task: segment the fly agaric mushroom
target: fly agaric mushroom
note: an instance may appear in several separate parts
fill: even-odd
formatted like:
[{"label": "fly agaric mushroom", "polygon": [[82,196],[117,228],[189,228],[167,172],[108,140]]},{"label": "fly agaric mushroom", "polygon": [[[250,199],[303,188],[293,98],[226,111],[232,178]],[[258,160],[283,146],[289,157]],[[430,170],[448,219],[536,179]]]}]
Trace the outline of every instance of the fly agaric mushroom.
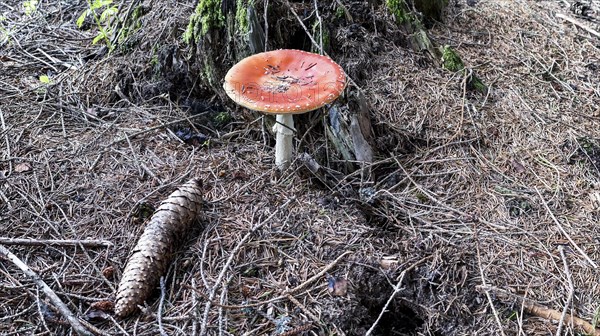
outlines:
[{"label": "fly agaric mushroom", "polygon": [[231,68],[225,76],[224,88],[228,96],[238,104],[250,109],[276,115],[276,122],[274,129],[276,134],[275,159],[276,166],[282,170],[288,167],[292,157],[294,127],[293,114],[300,114],[315,110],[333,101],[340,96],[346,85],[346,77],[342,68],[329,57],[298,50],[281,49],[252,55],[242,60]]}]

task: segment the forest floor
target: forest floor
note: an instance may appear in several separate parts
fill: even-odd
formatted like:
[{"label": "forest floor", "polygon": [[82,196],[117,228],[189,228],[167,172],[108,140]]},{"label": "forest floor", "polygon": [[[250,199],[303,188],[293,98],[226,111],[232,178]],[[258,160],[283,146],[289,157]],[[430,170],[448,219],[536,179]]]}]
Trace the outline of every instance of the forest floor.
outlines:
[{"label": "forest floor", "polygon": [[[326,187],[296,165],[279,175],[273,168],[273,140],[259,119],[246,123],[212,97],[174,97],[177,81],[186,68],[182,35],[196,3],[147,2],[130,33],[110,55],[102,43],[91,44],[99,29],[89,15],[80,29],[75,22],[88,6],[85,1],[7,1],[0,2],[0,242],[38,274],[93,334],[106,335],[232,335],[365,335],[370,328],[373,335],[600,335],[600,232],[600,39],[556,14],[576,18],[560,1],[469,1],[451,4],[445,23],[432,26],[431,37],[441,45],[452,45],[489,88],[485,95],[468,91],[462,74],[444,70],[421,55],[383,38],[383,28],[368,24],[349,32],[334,57],[361,86],[370,105],[374,130],[379,153],[370,167],[374,175],[366,179],[361,170],[341,177],[335,189]],[[142,311],[118,320],[97,303],[112,301],[123,268],[153,209],[180,184],[196,176],[204,181],[204,215],[179,247],[164,280]],[[0,254],[0,335],[73,335],[70,326],[30,278]],[[383,6],[370,8],[372,17],[392,18]],[[137,1],[122,3],[119,14],[130,10]],[[372,54],[361,54],[355,45],[370,46]],[[89,239],[108,243],[98,246],[88,245]],[[13,241],[18,238],[31,239],[30,245]],[[47,240],[70,240],[76,243],[51,243]],[[595,24],[575,18],[593,28]]]}]

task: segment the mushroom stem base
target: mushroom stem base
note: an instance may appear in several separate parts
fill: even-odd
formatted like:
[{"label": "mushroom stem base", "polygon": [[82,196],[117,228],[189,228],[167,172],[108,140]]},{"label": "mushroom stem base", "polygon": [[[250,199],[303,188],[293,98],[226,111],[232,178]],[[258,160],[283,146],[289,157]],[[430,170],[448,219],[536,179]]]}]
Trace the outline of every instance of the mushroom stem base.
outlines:
[{"label": "mushroom stem base", "polygon": [[278,169],[283,170],[289,167],[292,158],[293,146],[294,126],[293,115],[289,114],[276,114],[276,120],[277,122],[274,127],[276,134],[275,157],[275,163]]}]

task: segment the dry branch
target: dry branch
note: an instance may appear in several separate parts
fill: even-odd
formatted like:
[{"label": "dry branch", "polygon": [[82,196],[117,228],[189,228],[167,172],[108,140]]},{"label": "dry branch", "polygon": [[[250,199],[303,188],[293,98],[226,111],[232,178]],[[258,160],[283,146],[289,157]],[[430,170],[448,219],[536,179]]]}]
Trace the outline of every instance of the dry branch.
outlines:
[{"label": "dry branch", "polygon": [[583,29],[589,33],[599,38],[600,38],[600,33],[588,27],[584,24],[575,19],[562,14],[556,14],[556,17],[563,19]]},{"label": "dry branch", "polygon": [[[501,335],[506,336],[502,323],[492,298],[488,291],[486,289],[485,294],[493,314],[495,320],[498,326]],[[476,245],[477,256],[478,264],[479,271],[482,283],[484,288],[487,288],[486,280],[485,279],[484,268],[481,261],[481,255],[479,245]]]},{"label": "dry branch", "polygon": [[115,308],[115,314],[120,317],[124,317],[132,313],[137,309],[137,305],[142,304],[157,284],[159,280],[165,273],[168,267],[175,244],[189,229],[201,210],[202,201],[201,188],[203,182],[199,179],[192,179],[174,192],[165,200],[161,204],[151,218],[130,257],[124,271],[117,293]]},{"label": "dry branch", "polygon": [[574,285],[572,279],[572,275],[566,259],[563,246],[558,246],[559,252],[564,265],[564,271],[567,278],[568,283],[569,287],[568,297],[563,309],[559,323],[559,325],[557,329],[556,334],[558,336],[562,335],[562,328],[564,324],[567,314],[567,312],[572,302],[575,290]]},{"label": "dry branch", "polygon": [[298,300],[293,296],[290,294],[286,294],[287,298],[293,303],[309,317],[316,323],[318,324],[320,323],[320,319],[316,316],[309,310]]},{"label": "dry branch", "polygon": [[[522,303],[524,311],[532,315],[551,321],[560,321],[563,317],[563,312],[553,309],[541,306],[529,299],[513,294],[506,290],[497,287],[489,286],[477,286],[477,290],[486,292],[490,291],[495,293],[496,297],[504,301],[508,301],[510,298],[514,298]],[[564,322],[569,325],[579,328],[589,335],[600,336],[600,330],[588,322],[578,317],[571,314],[565,314],[564,318]]]},{"label": "dry branch", "polygon": [[84,327],[79,320],[69,309],[66,305],[57,295],[41,278],[41,277],[15,255],[2,245],[0,245],[0,255],[5,257],[25,273],[29,277],[33,280],[33,281],[46,295],[50,301],[67,321],[78,335],[83,336],[89,336],[94,335]]},{"label": "dry branch", "polygon": [[284,292],[285,295],[289,294],[293,294],[298,292],[306,287],[310,284],[322,277],[330,270],[334,267],[345,257],[353,253],[352,251],[346,251],[329,264],[316,274],[311,277],[299,285],[289,290]]},{"label": "dry branch", "polygon": [[0,237],[0,244],[7,245],[39,246],[51,245],[52,246],[79,246],[79,245],[87,247],[111,247],[114,245],[110,241],[100,240],[63,240],[41,239],[14,238],[7,237]]}]

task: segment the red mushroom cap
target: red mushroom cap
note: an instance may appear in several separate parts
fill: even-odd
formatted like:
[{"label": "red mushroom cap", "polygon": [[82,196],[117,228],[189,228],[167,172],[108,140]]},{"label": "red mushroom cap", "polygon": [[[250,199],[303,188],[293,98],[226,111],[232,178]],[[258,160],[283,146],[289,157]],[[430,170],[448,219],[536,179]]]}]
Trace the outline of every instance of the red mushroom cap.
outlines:
[{"label": "red mushroom cap", "polygon": [[240,105],[253,110],[275,114],[294,114],[303,113],[317,109],[339,97],[346,85],[346,77],[342,68],[329,57],[298,50],[281,49],[252,55],[242,60],[231,68],[225,77],[224,89],[230,98]]}]

